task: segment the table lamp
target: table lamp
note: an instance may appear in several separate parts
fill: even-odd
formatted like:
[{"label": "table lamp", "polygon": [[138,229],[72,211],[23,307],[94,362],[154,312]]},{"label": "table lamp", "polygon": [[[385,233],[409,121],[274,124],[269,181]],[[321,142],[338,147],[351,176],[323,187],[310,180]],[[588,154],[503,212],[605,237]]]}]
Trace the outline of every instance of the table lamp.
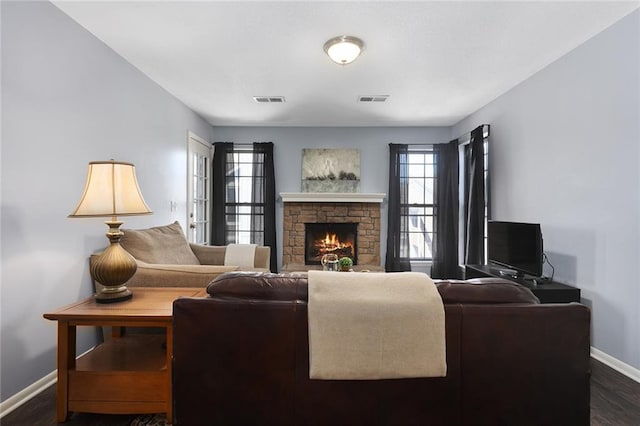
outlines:
[{"label": "table lamp", "polygon": [[102,284],[103,288],[96,293],[95,299],[97,303],[112,303],[130,299],[133,295],[124,284],[136,273],[137,265],[134,258],[120,246],[119,240],[124,234],[119,228],[123,222],[117,220],[117,216],[143,215],[152,213],[143,198],[138,185],[135,172],[135,166],[131,163],[112,161],[90,161],[87,179],[84,192],[76,208],[69,216],[73,218],[84,217],[112,217],[104,223],[110,228],[106,234],[111,244],[91,262],[90,271],[91,276],[95,282]]}]

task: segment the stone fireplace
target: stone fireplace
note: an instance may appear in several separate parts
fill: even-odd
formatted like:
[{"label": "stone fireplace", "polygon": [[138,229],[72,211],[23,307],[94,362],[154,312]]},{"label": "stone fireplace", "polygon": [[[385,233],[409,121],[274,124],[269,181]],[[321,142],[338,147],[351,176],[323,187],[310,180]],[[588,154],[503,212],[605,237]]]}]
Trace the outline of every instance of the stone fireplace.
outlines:
[{"label": "stone fireplace", "polygon": [[319,261],[312,264],[306,258],[305,251],[308,250],[305,239],[307,228],[310,224],[348,224],[355,226],[356,232],[354,244],[355,256],[357,260],[356,270],[368,269],[374,271],[382,270],[380,256],[380,221],[381,203],[385,194],[350,193],[345,194],[309,193],[281,193],[282,200],[284,205],[283,218],[283,271],[303,271],[320,268]]}]

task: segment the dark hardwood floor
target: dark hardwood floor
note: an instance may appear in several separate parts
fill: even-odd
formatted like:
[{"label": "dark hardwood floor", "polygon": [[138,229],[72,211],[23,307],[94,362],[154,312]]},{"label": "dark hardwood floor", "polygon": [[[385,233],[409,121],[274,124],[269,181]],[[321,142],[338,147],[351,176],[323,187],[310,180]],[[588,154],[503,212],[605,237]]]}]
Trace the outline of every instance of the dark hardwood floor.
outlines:
[{"label": "dark hardwood floor", "polygon": [[640,426],[640,383],[637,382],[597,361],[592,358],[591,395],[591,425],[604,426]]},{"label": "dark hardwood floor", "polygon": [[[591,426],[640,426],[640,384],[597,361],[592,359],[591,396]],[[1,426],[45,426],[56,425],[55,416],[55,385],[54,385],[0,420]],[[82,413],[75,413],[65,424],[71,426],[129,426],[136,416],[126,415],[102,415]]]}]

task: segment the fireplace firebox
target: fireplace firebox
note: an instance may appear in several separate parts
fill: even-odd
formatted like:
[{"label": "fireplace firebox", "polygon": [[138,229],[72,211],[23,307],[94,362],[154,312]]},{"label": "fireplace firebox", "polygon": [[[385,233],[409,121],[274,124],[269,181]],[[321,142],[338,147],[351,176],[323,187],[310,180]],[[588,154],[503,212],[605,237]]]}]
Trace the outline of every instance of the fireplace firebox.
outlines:
[{"label": "fireplace firebox", "polygon": [[305,223],[305,265],[316,265],[321,263],[322,257],[326,254],[335,254],[339,257],[348,257],[352,259],[354,265],[357,265],[357,235],[358,223]]}]

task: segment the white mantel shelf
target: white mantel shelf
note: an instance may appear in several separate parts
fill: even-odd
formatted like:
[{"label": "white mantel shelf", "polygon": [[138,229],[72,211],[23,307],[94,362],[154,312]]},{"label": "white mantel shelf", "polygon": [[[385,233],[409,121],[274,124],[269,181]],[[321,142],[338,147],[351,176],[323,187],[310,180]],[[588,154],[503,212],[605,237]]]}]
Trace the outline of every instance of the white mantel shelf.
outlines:
[{"label": "white mantel shelf", "polygon": [[382,203],[386,195],[385,193],[310,193],[312,192],[296,193],[282,192],[280,195],[282,202],[344,202],[377,203]]}]

